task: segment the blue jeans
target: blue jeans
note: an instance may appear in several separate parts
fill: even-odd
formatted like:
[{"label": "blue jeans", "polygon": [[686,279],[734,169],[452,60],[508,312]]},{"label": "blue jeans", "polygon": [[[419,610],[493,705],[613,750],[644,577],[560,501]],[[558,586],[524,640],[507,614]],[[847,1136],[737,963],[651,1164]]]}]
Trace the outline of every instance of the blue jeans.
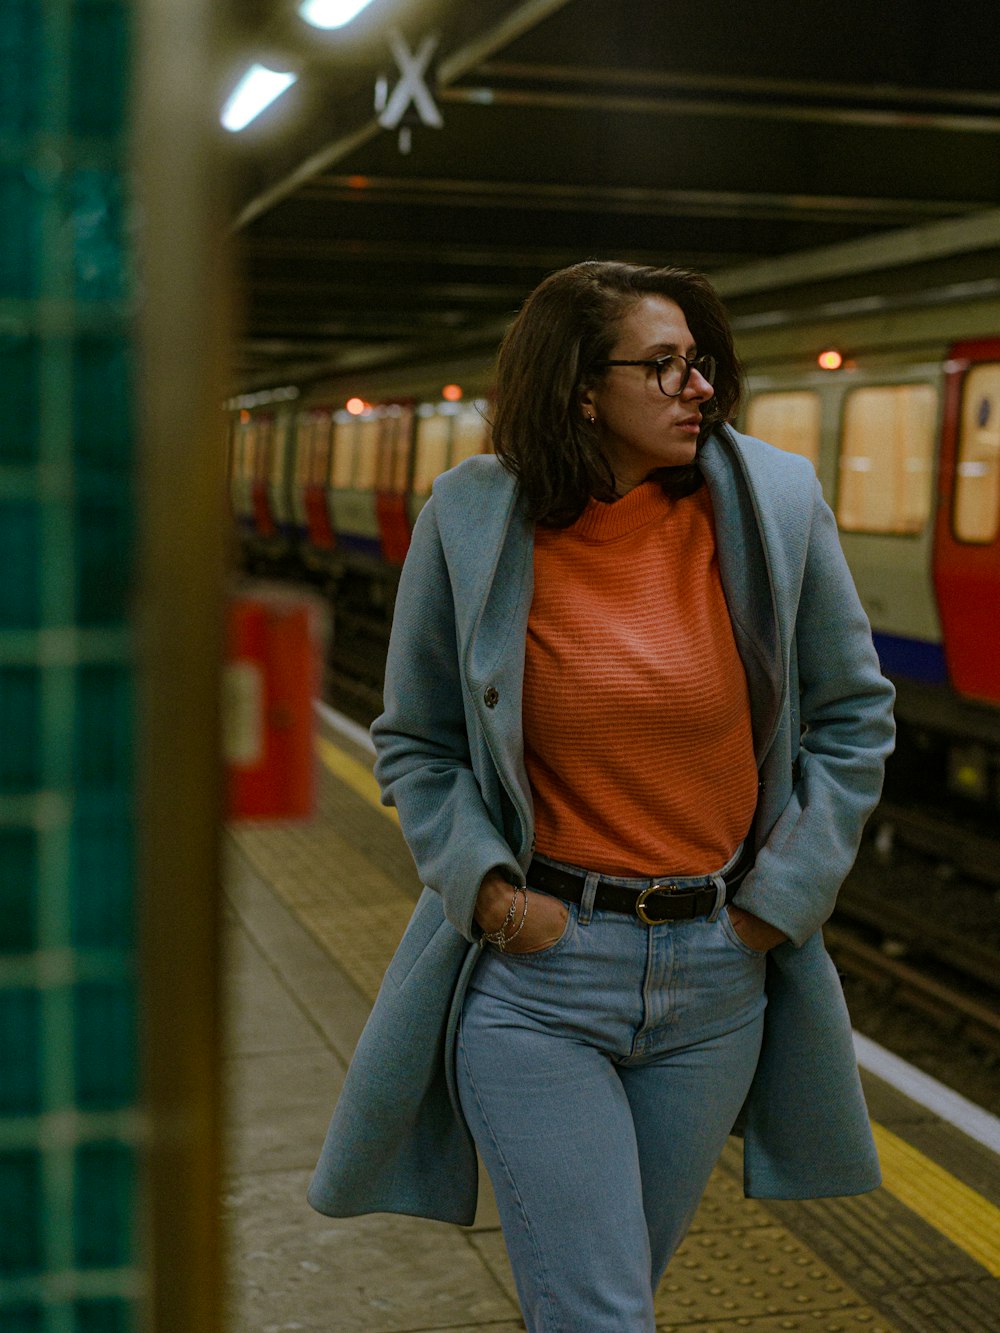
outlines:
[{"label": "blue jeans", "polygon": [[765,957],[738,938],[724,909],[702,918],[647,927],[634,917],[591,909],[593,875],[579,907],[571,905],[561,939],[536,954],[514,955],[487,948],[475,969],[464,1005],[458,1041],[457,1076],[463,1111],[490,1175],[527,1328],[533,1333],[648,1333],[654,1330],[653,1295],[670,1257],[683,1237],[751,1083],[763,1029]]}]

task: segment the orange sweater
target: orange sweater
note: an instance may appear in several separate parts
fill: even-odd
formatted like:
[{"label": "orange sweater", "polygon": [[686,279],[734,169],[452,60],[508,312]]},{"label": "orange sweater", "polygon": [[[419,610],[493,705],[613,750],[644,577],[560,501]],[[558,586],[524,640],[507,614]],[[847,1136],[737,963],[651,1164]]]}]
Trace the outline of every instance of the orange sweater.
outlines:
[{"label": "orange sweater", "polygon": [[577,522],[565,530],[536,529],[534,558],[535,588],[528,624],[523,705],[525,759],[535,804],[537,850],[555,859],[616,875],[701,874],[720,868],[749,829],[757,794],[748,691],[719,576],[711,502],[706,488],[678,501],[665,496],[657,481],[647,481],[611,505],[592,500]]}]

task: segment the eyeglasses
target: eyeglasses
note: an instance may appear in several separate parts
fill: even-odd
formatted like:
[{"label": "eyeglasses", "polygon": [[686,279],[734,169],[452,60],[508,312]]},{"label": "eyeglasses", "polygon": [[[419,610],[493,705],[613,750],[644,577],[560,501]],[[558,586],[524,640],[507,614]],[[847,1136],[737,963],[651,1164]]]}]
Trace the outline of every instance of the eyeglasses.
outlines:
[{"label": "eyeglasses", "polygon": [[662,394],[669,397],[679,396],[687,386],[692,370],[696,370],[709,384],[713,386],[717,367],[716,359],[708,354],[689,359],[679,354],[672,354],[653,360],[610,360],[599,364],[606,366],[643,366],[655,368],[659,388]]}]

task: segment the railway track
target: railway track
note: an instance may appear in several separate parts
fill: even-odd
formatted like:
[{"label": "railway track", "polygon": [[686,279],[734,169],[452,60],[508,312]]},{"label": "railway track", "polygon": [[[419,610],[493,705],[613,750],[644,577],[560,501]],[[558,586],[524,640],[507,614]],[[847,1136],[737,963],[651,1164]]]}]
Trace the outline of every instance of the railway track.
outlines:
[{"label": "railway track", "polygon": [[993,1109],[1000,1105],[1000,895],[997,891],[1000,844],[984,830],[962,826],[938,812],[884,802],[876,812],[855,866],[840,895],[836,912],[824,930],[828,950],[845,978],[845,988],[856,1025],[877,1037],[891,1031],[907,1045],[905,1055],[939,1075],[947,1068],[946,1081]]},{"label": "railway track", "polygon": [[[982,884],[1000,888],[1000,838],[988,831],[983,818],[958,820],[937,809],[890,800],[882,800],[873,820],[883,837],[889,831],[891,840],[897,839],[937,864],[944,864]],[[994,828],[1000,823],[1000,816],[992,815]]]},{"label": "railway track", "polygon": [[[932,1020],[944,1035],[958,1036],[1000,1058],[1000,1015],[995,988],[972,991],[960,972],[951,977],[937,969],[933,972],[885,952],[883,948],[873,944],[849,925],[844,924],[839,910],[835,919],[823,929],[828,950],[840,969],[871,984],[883,999],[916,1011]],[[1000,969],[1000,959],[995,959],[994,966]]]}]

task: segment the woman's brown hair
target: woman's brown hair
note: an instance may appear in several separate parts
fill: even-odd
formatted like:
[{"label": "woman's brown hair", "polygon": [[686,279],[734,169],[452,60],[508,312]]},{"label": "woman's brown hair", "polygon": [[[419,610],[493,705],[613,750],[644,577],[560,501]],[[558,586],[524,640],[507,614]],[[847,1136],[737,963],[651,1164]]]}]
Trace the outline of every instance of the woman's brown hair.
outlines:
[{"label": "woman's brown hair", "polygon": [[[591,497],[610,502],[616,494],[614,473],[592,425],[584,419],[579,406],[582,392],[602,380],[621,320],[638,301],[649,295],[666,297],[681,307],[700,354],[712,354],[717,363],[713,398],[702,407],[703,436],[734,413],[740,402],[742,374],[725,308],[705,276],[684,269],[587,260],[549,275],[528,298],[502,342],[498,356],[492,445],[504,466],[517,478],[527,516],[549,527],[569,526],[582,512]],[[661,482],[674,494],[688,494],[701,483],[696,463],[686,467],[661,469]]]}]

